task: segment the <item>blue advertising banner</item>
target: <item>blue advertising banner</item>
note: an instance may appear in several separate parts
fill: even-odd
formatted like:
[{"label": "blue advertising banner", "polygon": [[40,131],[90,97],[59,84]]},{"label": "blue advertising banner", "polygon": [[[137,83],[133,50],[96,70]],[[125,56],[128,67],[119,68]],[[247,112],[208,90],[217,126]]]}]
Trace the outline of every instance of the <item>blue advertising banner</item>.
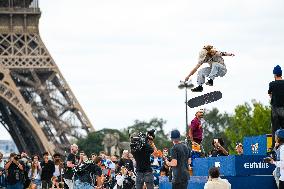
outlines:
[{"label": "blue advertising banner", "polygon": [[[188,183],[188,189],[204,189],[204,186],[208,179],[208,177],[193,176],[191,177],[190,178],[190,179]],[[164,182],[159,184],[159,189],[172,189],[172,183],[170,182]]]},{"label": "blue advertising banner", "polygon": [[244,155],[266,155],[267,153],[267,136],[265,135],[259,135],[261,136],[245,137],[243,141]]},{"label": "blue advertising banner", "polygon": [[277,189],[277,186],[273,176],[244,176],[240,177],[223,177],[228,180],[231,185],[231,189]]},{"label": "blue advertising banner", "polygon": [[212,167],[220,167],[220,171],[221,175],[228,176],[239,176],[262,175],[272,175],[272,173],[275,168],[275,166],[271,164],[267,163],[266,164],[263,160],[266,156],[245,155],[237,156],[234,155],[230,156],[211,157],[205,158],[198,158],[194,159],[193,164],[193,175],[196,176],[208,176],[208,170]]},{"label": "blue advertising banner", "polygon": [[208,162],[208,158],[197,158],[191,161],[193,161],[193,175],[196,176],[208,176],[209,165]]},{"label": "blue advertising banner", "polygon": [[[228,180],[231,185],[231,189],[277,189],[277,187],[273,176],[229,176],[225,177],[221,177]],[[199,176],[192,176],[189,181],[188,188],[189,189],[204,189],[204,186],[207,181],[207,177]],[[172,183],[168,182],[164,182],[166,183],[160,183],[159,188],[162,189],[172,189]]]}]

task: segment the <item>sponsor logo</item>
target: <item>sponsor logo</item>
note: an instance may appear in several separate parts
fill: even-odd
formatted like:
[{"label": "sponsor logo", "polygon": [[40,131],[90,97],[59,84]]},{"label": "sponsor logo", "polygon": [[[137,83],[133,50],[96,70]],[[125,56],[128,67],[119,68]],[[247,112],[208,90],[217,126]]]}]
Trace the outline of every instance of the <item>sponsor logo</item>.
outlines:
[{"label": "sponsor logo", "polygon": [[269,164],[267,163],[260,162],[258,163],[255,162],[251,163],[244,163],[244,168],[247,169],[258,169],[269,168]]},{"label": "sponsor logo", "polygon": [[256,143],[251,145],[252,153],[254,154],[258,154],[259,145],[260,144]]},{"label": "sponsor logo", "polygon": [[220,162],[215,162],[215,167],[221,167],[221,166]]}]

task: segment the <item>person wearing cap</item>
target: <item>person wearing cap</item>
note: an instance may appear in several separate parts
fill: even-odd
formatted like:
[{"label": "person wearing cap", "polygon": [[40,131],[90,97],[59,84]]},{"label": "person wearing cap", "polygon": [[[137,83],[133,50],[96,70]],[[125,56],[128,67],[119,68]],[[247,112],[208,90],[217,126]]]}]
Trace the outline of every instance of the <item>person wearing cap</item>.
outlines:
[{"label": "person wearing cap", "polygon": [[204,110],[205,109],[200,109],[196,112],[195,116],[196,117],[192,120],[190,125],[189,126],[189,131],[188,135],[191,142],[195,142],[199,144],[201,144],[203,137],[203,131],[201,119],[203,118]]},{"label": "person wearing cap", "polygon": [[171,167],[172,169],[172,176],[173,174],[172,181],[172,189],[186,189],[188,184],[189,177],[189,173],[190,153],[188,147],[180,141],[180,133],[178,130],[174,130],[172,131],[171,132],[171,139],[174,145],[171,149],[171,155],[172,159],[171,161],[165,160],[166,165]]},{"label": "person wearing cap", "polygon": [[198,71],[197,82],[198,86],[196,88],[190,89],[194,92],[200,92],[204,91],[202,86],[205,82],[205,77],[209,78],[206,83],[206,85],[213,86],[213,80],[217,77],[223,77],[227,72],[227,70],[224,61],[223,56],[236,56],[232,53],[223,52],[215,50],[212,45],[205,45],[199,54],[199,59],[197,65],[193,68],[189,74],[185,79],[185,81],[188,81],[191,76],[195,74],[196,71],[200,68],[203,63],[208,63],[210,67],[207,67],[203,68]]},{"label": "person wearing cap", "polygon": [[271,111],[272,131],[272,141],[274,145],[275,139],[275,131],[281,128],[284,129],[284,81],[282,78],[282,71],[280,66],[278,65],[276,66],[275,66],[273,70],[274,78],[275,80],[269,83],[269,88],[268,93],[271,98]]},{"label": "person wearing cap", "polygon": [[276,141],[275,145],[275,149],[274,149],[276,153],[276,160],[270,159],[270,163],[275,164],[276,166],[276,168],[273,174],[274,174],[275,179],[279,189],[284,189],[284,144],[284,129],[278,129],[275,133],[275,141]]}]

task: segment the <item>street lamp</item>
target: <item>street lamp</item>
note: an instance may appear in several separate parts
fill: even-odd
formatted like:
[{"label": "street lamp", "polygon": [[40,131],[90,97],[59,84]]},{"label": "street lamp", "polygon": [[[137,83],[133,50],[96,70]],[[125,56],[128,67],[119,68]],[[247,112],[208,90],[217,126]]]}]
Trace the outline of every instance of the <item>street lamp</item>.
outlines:
[{"label": "street lamp", "polygon": [[186,135],[188,132],[188,111],[187,100],[188,102],[187,93],[187,89],[193,88],[195,86],[193,85],[191,80],[187,81],[180,81],[180,84],[178,86],[179,89],[185,89],[185,108],[186,120],[185,118],[186,122]]}]

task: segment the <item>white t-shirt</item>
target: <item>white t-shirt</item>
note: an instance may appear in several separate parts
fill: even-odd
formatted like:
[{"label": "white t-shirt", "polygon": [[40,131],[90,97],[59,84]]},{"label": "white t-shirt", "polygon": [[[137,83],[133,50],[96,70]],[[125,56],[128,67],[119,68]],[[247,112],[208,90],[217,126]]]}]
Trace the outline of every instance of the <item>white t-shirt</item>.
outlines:
[{"label": "white t-shirt", "polygon": [[4,168],[5,164],[4,160],[1,160],[0,163],[0,168]]},{"label": "white t-shirt", "polygon": [[278,167],[280,167],[280,176],[279,180],[284,181],[284,145],[282,145],[278,148],[280,148],[280,161],[275,161],[274,164]]},{"label": "white t-shirt", "polygon": [[215,178],[208,180],[205,184],[204,189],[231,189],[231,184],[227,181],[229,180],[223,179],[222,180],[219,176],[219,178]]},{"label": "white t-shirt", "polygon": [[[56,177],[60,176],[60,174],[59,165],[55,165],[55,170],[53,174],[53,176],[57,176]],[[61,169],[61,175],[63,175],[63,169]]]}]

